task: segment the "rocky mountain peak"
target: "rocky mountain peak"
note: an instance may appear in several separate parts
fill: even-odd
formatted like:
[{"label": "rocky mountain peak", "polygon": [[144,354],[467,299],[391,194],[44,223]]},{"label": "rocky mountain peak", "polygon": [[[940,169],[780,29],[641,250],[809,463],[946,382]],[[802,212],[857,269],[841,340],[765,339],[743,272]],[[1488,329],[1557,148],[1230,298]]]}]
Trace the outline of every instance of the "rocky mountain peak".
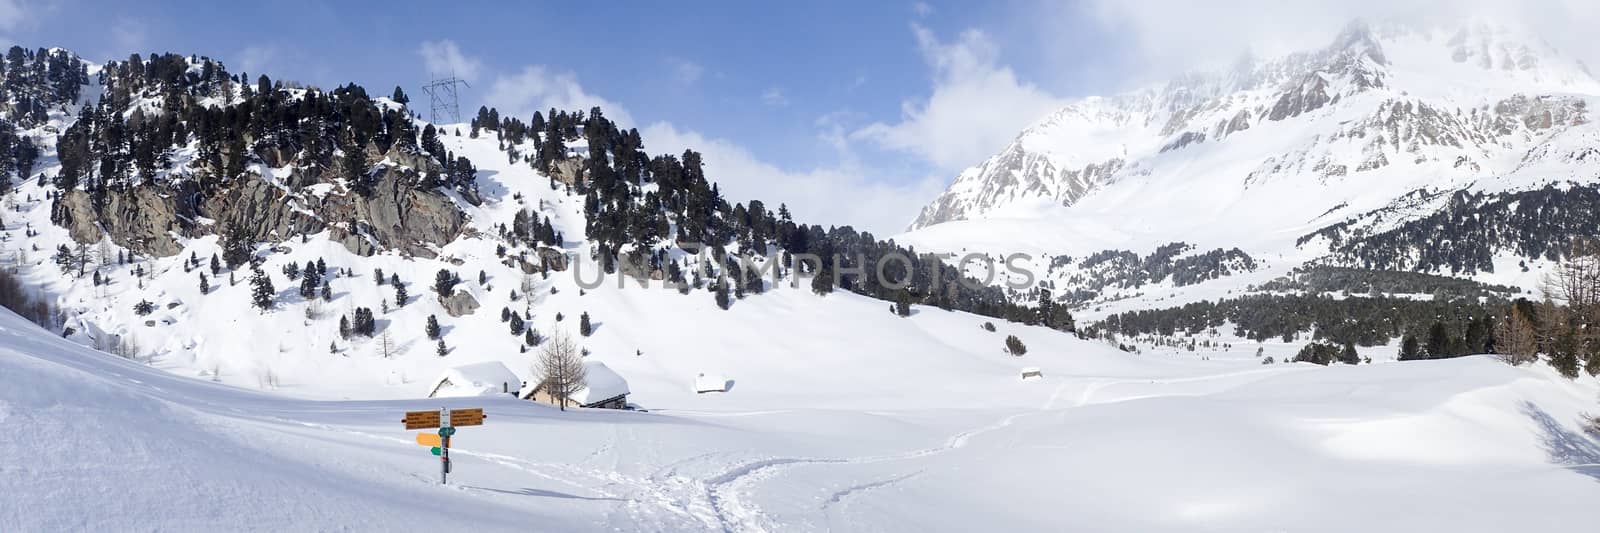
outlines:
[{"label": "rocky mountain peak", "polygon": [[[1361,178],[1365,172],[1408,166],[1445,167],[1416,173],[1454,182],[1508,172],[1507,161],[1571,127],[1587,123],[1587,95],[1600,95],[1600,86],[1579,62],[1566,58],[1540,39],[1486,20],[1453,27],[1421,27],[1385,21],[1378,24],[1356,19],[1343,28],[1326,46],[1272,58],[1245,56],[1223,71],[1186,73],[1159,86],[1106,97],[1091,97],[1072,102],[1020,133],[1016,140],[995,156],[959,174],[949,189],[922,210],[910,230],[949,221],[980,218],[1018,206],[1073,206],[1086,197],[1125,181],[1146,182],[1181,170],[1185,181],[1215,179],[1221,188],[1246,188],[1270,181],[1307,178],[1312,185]],[[1199,160],[1210,168],[1254,169],[1213,176],[1184,168]]]}]

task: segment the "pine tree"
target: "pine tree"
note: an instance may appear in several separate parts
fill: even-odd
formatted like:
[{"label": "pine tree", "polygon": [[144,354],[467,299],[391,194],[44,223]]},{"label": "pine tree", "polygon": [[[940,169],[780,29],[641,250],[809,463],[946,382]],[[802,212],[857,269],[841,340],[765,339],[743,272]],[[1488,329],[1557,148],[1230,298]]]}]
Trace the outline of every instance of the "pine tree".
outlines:
[{"label": "pine tree", "polygon": [[435,315],[429,315],[426,320],[425,330],[427,338],[435,340],[440,339],[441,333],[441,329]]},{"label": "pine tree", "polygon": [[1580,354],[1579,356],[1580,344],[1575,329],[1569,328],[1559,336],[1553,347],[1548,363],[1563,376],[1573,380],[1579,376]]},{"label": "pine tree", "polygon": [[1360,363],[1360,357],[1353,343],[1345,343],[1342,347],[1340,353],[1340,362],[1351,365],[1355,365]]},{"label": "pine tree", "polygon": [[726,279],[719,278],[716,283],[715,294],[715,300],[717,307],[726,310],[730,308],[731,304]]},{"label": "pine tree", "polygon": [[821,268],[816,271],[816,275],[811,282],[811,288],[814,293],[818,295],[824,296],[830,293],[834,289],[833,274],[829,268]]},{"label": "pine tree", "polygon": [[200,272],[199,275],[199,289],[202,295],[209,293],[210,288],[208,279],[204,272]]},{"label": "pine tree", "polygon": [[1408,334],[1402,337],[1400,353],[1398,355],[1398,360],[1402,361],[1406,361],[1422,359],[1423,357],[1419,343],[1416,337]]},{"label": "pine tree", "polygon": [[381,268],[379,269],[374,269],[374,280],[377,285],[382,286],[386,281],[386,279]]},{"label": "pine tree", "polygon": [[442,298],[450,295],[458,279],[452,272],[447,269],[442,269],[437,272],[433,286],[434,292]]},{"label": "pine tree", "polygon": [[1026,354],[1027,350],[1026,346],[1019,338],[1014,335],[1008,335],[1004,342],[1005,342],[1005,348],[1007,353],[1014,356],[1021,356]]},{"label": "pine tree", "polygon": [[210,259],[210,268],[213,275],[220,273],[221,268],[221,264],[217,255],[213,254]]},{"label": "pine tree", "polygon": [[587,312],[583,312],[580,317],[580,323],[579,330],[581,335],[586,337],[592,335],[593,331],[589,315]]},{"label": "pine tree", "polygon": [[445,357],[448,353],[448,349],[444,341],[441,339],[437,341],[436,355],[440,357]]},{"label": "pine tree", "polygon": [[1440,322],[1436,322],[1430,327],[1426,344],[1426,356],[1430,359],[1440,359],[1450,357],[1454,355],[1450,349],[1455,342],[1444,323]]},{"label": "pine tree", "polygon": [[301,297],[308,300],[317,296],[317,292],[321,284],[320,276],[314,268],[310,268],[308,262],[308,268],[304,269],[298,293]]},{"label": "pine tree", "polygon": [[397,307],[403,307],[406,305],[408,298],[406,287],[402,284],[396,282],[392,284],[395,288],[395,299]]},{"label": "pine tree", "polygon": [[252,304],[263,312],[273,307],[276,291],[269,276],[266,274],[258,266],[252,268],[252,275],[250,281],[252,289]]},{"label": "pine tree", "polygon": [[524,336],[524,344],[528,346],[537,346],[542,342],[542,338],[536,329],[530,326],[525,329]]},{"label": "pine tree", "polygon": [[331,301],[332,299],[331,289],[327,281],[323,281],[321,288],[321,296],[324,301]]},{"label": "pine tree", "polygon": [[510,330],[513,335],[519,335],[523,333],[523,329],[524,323],[520,316],[513,312],[509,321],[509,326]]},{"label": "pine tree", "polygon": [[236,269],[250,261],[253,243],[242,227],[234,226],[222,237],[222,258],[229,269]]},{"label": "pine tree", "polygon": [[1464,339],[1463,354],[1489,353],[1488,345],[1490,330],[1487,315],[1480,317],[1474,318],[1469,321]]},{"label": "pine tree", "polygon": [[342,316],[341,315],[339,325],[339,334],[341,339],[349,339],[351,332],[351,325],[348,317]]}]

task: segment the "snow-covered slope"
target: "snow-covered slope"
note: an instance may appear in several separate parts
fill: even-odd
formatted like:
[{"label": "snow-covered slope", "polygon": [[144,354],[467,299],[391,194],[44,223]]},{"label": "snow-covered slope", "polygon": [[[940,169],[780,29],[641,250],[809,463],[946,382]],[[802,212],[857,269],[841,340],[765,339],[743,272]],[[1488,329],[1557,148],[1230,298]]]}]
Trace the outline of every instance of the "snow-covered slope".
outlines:
[{"label": "snow-covered slope", "polygon": [[[15,530],[392,530],[397,528],[594,531],[930,531],[1091,529],[1101,531],[1440,529],[1456,531],[1555,530],[1589,519],[1600,446],[1579,428],[1580,412],[1593,407],[1595,381],[1568,382],[1544,368],[1515,368],[1484,358],[1346,367],[1181,365],[1123,355],[1097,344],[1054,335],[1027,358],[1044,369],[1045,379],[1022,382],[1011,373],[973,380],[984,366],[957,368],[941,353],[897,353],[903,365],[874,392],[855,382],[793,378],[809,396],[768,395],[764,379],[736,385],[712,411],[670,409],[651,413],[556,409],[506,397],[386,401],[306,401],[181,377],[83,348],[0,310],[0,453],[9,458],[0,479],[0,522]],[[437,463],[399,424],[400,412],[441,406],[486,408],[486,424],[458,431],[450,486],[437,485]],[[772,375],[796,368],[790,361],[752,355],[745,375]],[[882,393],[908,381],[944,395],[891,397]],[[904,319],[921,327],[945,329],[936,314]]]},{"label": "snow-covered slope", "polygon": [[[1405,192],[1421,188],[1453,189],[1473,185],[1498,189],[1523,187],[1554,179],[1594,180],[1592,163],[1567,149],[1594,135],[1588,109],[1600,86],[1582,64],[1564,57],[1537,38],[1482,22],[1459,27],[1424,28],[1356,22],[1326,48],[1268,60],[1243,59],[1228,71],[1186,75],[1161,86],[1112,97],[1087,98],[1064,107],[1024,131],[1003,152],[961,173],[947,191],[923,210],[911,229],[962,221],[1042,220],[1030,234],[1062,234],[1051,247],[1055,253],[1088,253],[1102,249],[1093,228],[1108,227],[1119,246],[1145,250],[1173,241],[1279,251],[1306,229],[1381,206]],[[912,236],[945,250],[958,242],[919,233]]]},{"label": "snow-covered slope", "polygon": [[[1595,209],[1586,194],[1553,200],[1563,213],[1525,207],[1510,195],[1585,187],[1585,194],[1600,183],[1593,143],[1600,131],[1591,114],[1600,85],[1583,64],[1564,56],[1535,36],[1482,20],[1459,26],[1413,26],[1356,22],[1324,48],[1270,59],[1243,58],[1229,70],[1185,75],[1161,86],[1073,102],[1025,130],[1003,152],[967,170],[896,240],[926,250],[1003,258],[1016,253],[1031,257],[1013,259],[1083,318],[1233,297],[1308,265],[1324,264],[1381,270],[1416,270],[1535,290],[1553,255],[1528,250],[1565,250],[1573,239],[1592,234],[1585,214]],[[1519,211],[1514,222],[1460,211],[1461,194],[1488,195],[1497,212]],[[1356,242],[1403,226],[1406,234],[1365,245]],[[1160,271],[1181,262],[1191,271],[1181,281]],[[1405,225],[1432,215],[1455,226]],[[967,271],[981,279],[987,270],[972,262]],[[1336,225],[1338,234],[1313,235]],[[1135,279],[1153,266],[1151,280]]]}]

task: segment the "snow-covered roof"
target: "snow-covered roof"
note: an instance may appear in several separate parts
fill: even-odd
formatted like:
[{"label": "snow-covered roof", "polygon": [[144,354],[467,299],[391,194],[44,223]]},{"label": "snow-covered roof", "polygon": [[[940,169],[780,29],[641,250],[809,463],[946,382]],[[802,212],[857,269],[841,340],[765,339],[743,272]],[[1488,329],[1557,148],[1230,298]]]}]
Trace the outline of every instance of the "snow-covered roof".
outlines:
[{"label": "snow-covered roof", "polygon": [[600,361],[584,361],[585,375],[585,387],[572,395],[569,399],[581,405],[587,405],[630,393],[627,381]]},{"label": "snow-covered roof", "polygon": [[429,397],[456,397],[479,396],[503,393],[508,390],[517,390],[521,384],[521,379],[502,363],[492,361],[458,366],[448,369],[431,383]]},{"label": "snow-covered roof", "polygon": [[695,392],[699,393],[712,392],[725,392],[727,382],[721,374],[713,373],[700,373],[696,378],[694,384]]}]

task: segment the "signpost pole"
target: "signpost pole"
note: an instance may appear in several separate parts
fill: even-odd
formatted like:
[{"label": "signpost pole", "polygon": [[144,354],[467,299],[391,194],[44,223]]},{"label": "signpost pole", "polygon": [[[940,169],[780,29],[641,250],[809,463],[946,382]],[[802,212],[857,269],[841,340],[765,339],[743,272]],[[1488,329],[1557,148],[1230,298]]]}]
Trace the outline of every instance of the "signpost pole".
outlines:
[{"label": "signpost pole", "polygon": [[429,447],[432,454],[440,457],[441,467],[441,485],[448,483],[448,474],[454,469],[448,454],[451,439],[458,426],[462,427],[482,425],[486,416],[481,408],[473,408],[452,410],[442,406],[438,411],[407,411],[402,421],[408,430],[418,429],[439,428],[434,433],[419,433],[414,437],[418,445]]},{"label": "signpost pole", "polygon": [[[447,484],[447,478],[449,470],[449,435],[441,437],[441,485]],[[450,416],[448,408],[441,408],[441,428],[450,428]],[[448,433],[442,430],[441,433]]]}]

